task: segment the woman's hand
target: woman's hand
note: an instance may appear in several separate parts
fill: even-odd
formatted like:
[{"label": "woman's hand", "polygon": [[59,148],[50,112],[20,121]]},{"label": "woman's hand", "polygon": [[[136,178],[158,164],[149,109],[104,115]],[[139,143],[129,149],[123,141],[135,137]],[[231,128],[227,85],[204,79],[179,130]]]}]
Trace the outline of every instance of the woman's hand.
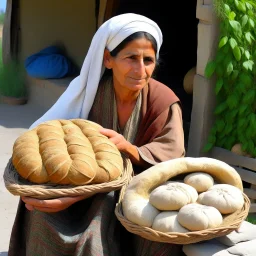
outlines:
[{"label": "woman's hand", "polygon": [[100,133],[106,136],[115,144],[119,151],[126,153],[128,153],[129,149],[132,145],[120,134],[113,130],[109,129],[106,129],[104,128],[100,130]]},{"label": "woman's hand", "polygon": [[74,197],[65,197],[47,200],[42,200],[29,197],[23,197],[21,198],[24,203],[26,208],[31,211],[35,209],[42,212],[47,212],[49,213],[58,212],[66,209],[73,204],[81,200],[85,199],[85,196],[78,196]]},{"label": "woman's hand", "polygon": [[141,166],[148,166],[148,163],[147,163],[141,158],[136,146],[133,145],[124,138],[123,135],[120,134],[113,130],[109,129],[102,128],[100,131],[100,133],[108,137],[116,146],[119,151],[125,153],[130,159],[132,163]]}]

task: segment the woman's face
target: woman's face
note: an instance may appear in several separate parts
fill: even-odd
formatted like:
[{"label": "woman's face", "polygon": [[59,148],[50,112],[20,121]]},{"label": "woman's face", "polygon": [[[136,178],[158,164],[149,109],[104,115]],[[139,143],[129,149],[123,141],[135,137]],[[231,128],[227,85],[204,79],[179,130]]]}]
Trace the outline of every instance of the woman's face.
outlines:
[{"label": "woman's face", "polygon": [[144,38],[139,38],[141,39],[136,39],[130,42],[118,53],[116,57],[112,57],[108,51],[105,52],[104,59],[104,63],[106,67],[112,69],[113,73],[113,80],[115,88],[117,88],[126,91],[137,91],[142,89],[148,82],[155,68],[156,64],[156,54],[154,50],[150,41]]}]

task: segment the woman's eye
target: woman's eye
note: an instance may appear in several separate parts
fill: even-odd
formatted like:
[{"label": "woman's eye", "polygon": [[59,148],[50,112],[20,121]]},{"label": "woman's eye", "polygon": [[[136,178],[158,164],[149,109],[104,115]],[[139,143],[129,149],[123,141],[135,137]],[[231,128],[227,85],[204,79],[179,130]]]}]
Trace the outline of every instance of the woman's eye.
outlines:
[{"label": "woman's eye", "polygon": [[143,59],[145,60],[143,61],[148,62],[154,62],[154,61],[151,57],[147,57]]}]

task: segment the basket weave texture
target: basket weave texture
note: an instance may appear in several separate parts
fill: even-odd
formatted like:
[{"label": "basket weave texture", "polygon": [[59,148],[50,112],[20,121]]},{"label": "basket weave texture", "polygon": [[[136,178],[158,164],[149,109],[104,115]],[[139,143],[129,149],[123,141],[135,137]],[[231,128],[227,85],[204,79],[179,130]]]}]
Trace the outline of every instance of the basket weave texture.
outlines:
[{"label": "basket weave texture", "polygon": [[250,201],[248,197],[243,192],[244,200],[244,205],[242,209],[235,212],[227,215],[223,215],[223,223],[219,227],[205,230],[182,233],[175,232],[165,233],[158,231],[152,229],[152,228],[140,226],[130,221],[123,215],[122,206],[122,200],[125,193],[126,187],[129,185],[127,184],[121,189],[118,203],[117,203],[115,210],[115,214],[118,219],[125,228],[130,232],[152,241],[167,243],[178,244],[189,244],[196,243],[201,241],[208,240],[218,237],[226,235],[239,228],[242,222],[247,216],[249,211],[250,205]]},{"label": "basket weave texture", "polygon": [[40,199],[50,199],[69,196],[78,196],[82,195],[90,197],[98,193],[104,193],[112,191],[119,190],[122,186],[126,185],[131,178],[133,171],[132,165],[129,159],[123,156],[124,167],[123,172],[119,179],[108,182],[98,184],[82,185],[77,186],[73,185],[59,185],[47,183],[48,184],[38,184],[32,183],[22,178],[15,169],[10,158],[3,175],[5,186],[8,191],[14,195],[19,196],[26,196],[35,198]]}]

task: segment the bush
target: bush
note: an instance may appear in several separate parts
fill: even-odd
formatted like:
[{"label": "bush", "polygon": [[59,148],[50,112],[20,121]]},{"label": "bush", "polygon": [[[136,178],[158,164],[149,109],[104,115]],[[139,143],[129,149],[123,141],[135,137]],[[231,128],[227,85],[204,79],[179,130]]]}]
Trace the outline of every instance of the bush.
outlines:
[{"label": "bush", "polygon": [[2,65],[2,41],[0,38],[0,69]]},{"label": "bush", "polygon": [[4,21],[5,12],[4,14],[4,12],[0,12],[0,24],[3,25]]},{"label": "bush", "polygon": [[0,93],[2,96],[17,97],[15,98],[27,97],[27,90],[25,82],[25,72],[23,66],[14,61],[13,61],[4,66],[1,62],[0,69]]}]

